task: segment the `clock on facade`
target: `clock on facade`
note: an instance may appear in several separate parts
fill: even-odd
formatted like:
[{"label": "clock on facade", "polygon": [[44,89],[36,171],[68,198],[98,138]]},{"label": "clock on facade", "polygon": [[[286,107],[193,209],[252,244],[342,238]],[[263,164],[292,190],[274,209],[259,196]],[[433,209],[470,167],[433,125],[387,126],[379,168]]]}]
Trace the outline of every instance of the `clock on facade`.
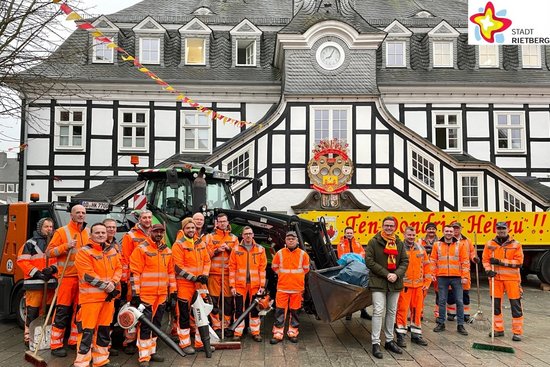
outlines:
[{"label": "clock on facade", "polygon": [[345,53],[342,47],[338,43],[334,42],[325,42],[318,47],[316,54],[316,59],[319,65],[324,69],[328,70],[332,70],[336,69],[342,65],[344,61],[345,57]]}]

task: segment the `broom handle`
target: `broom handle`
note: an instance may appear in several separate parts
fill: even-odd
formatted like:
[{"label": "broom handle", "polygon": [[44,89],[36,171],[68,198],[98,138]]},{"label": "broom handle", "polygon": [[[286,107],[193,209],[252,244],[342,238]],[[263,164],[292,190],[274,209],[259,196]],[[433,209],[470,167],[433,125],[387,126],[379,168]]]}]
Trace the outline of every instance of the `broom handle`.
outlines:
[{"label": "broom handle", "polygon": [[[481,303],[480,298],[481,300],[480,291],[479,271],[479,266],[478,262],[475,263],[476,271],[476,280],[477,292],[478,310],[482,309],[481,308]],[[477,236],[475,232],[474,235],[474,242],[476,258],[478,256],[477,247]]]},{"label": "broom handle", "polygon": [[[494,292],[495,290],[495,277],[494,277],[490,280],[491,282],[491,305],[492,303],[491,312],[491,316],[492,314],[491,321],[491,331],[492,329],[491,338],[491,343],[494,344],[495,331],[494,328],[494,322],[495,314],[494,316],[495,298]],[[494,266],[492,263],[491,267],[491,271],[495,272],[494,271]],[[492,252],[492,257],[494,257],[494,249]]]},{"label": "broom handle", "polygon": [[225,336],[224,332],[225,320],[225,306],[224,308],[225,300],[225,281],[224,283],[225,277],[224,278],[225,270],[225,255],[226,251],[224,250],[222,254],[222,267],[221,284],[221,313],[220,317],[221,325],[221,340],[223,341]]}]

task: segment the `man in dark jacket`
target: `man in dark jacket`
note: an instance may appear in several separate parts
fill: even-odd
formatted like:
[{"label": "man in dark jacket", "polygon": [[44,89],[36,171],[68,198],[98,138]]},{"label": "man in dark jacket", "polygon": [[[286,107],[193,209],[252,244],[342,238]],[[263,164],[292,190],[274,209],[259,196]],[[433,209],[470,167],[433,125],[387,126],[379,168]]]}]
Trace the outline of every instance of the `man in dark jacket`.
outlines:
[{"label": "man in dark jacket", "polygon": [[397,221],[392,217],[386,217],[382,222],[382,230],[370,240],[366,249],[366,265],[370,270],[368,286],[372,293],[373,306],[372,327],[372,353],[377,358],[383,358],[380,346],[380,336],[382,325],[382,317],[385,308],[385,324],[384,331],[386,339],[385,349],[401,355],[402,351],[393,339],[394,337],[393,330],[396,318],[397,305],[400,292],[403,287],[403,279],[408,266],[408,258],[402,242],[395,234]]}]

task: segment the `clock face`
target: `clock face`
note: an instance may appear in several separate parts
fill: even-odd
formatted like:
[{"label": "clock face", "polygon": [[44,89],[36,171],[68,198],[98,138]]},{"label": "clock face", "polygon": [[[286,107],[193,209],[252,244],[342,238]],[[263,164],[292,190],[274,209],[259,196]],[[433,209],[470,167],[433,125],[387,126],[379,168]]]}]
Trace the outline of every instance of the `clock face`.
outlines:
[{"label": "clock face", "polygon": [[327,70],[332,70],[336,69],[342,65],[344,61],[345,55],[343,50],[341,46],[334,42],[326,42],[319,47],[316,54],[317,61],[321,67]]}]

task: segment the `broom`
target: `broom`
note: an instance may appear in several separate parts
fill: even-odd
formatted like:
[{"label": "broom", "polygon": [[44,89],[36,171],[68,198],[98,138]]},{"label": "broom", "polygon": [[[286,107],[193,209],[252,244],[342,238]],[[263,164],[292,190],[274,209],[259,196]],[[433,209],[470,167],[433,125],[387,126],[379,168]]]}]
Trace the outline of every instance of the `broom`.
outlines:
[{"label": "broom", "polygon": [[[502,352],[515,354],[515,350],[511,347],[503,346],[494,344],[494,333],[495,335],[494,326],[494,311],[495,299],[494,295],[495,283],[494,277],[491,281],[491,313],[492,317],[491,318],[491,344],[479,343],[473,343],[472,347],[473,349]],[[491,271],[495,272],[494,271],[494,265],[491,265]],[[492,257],[494,257],[494,249],[493,253]]]},{"label": "broom", "polygon": [[[479,264],[477,261],[475,264],[476,274],[477,308],[476,313],[469,319],[468,323],[473,325],[474,329],[479,331],[483,331],[487,330],[489,326],[488,323],[489,320],[483,315],[483,311],[481,309],[481,302],[479,272]],[[477,255],[477,237],[475,232],[474,234],[474,242],[476,257]]]}]

